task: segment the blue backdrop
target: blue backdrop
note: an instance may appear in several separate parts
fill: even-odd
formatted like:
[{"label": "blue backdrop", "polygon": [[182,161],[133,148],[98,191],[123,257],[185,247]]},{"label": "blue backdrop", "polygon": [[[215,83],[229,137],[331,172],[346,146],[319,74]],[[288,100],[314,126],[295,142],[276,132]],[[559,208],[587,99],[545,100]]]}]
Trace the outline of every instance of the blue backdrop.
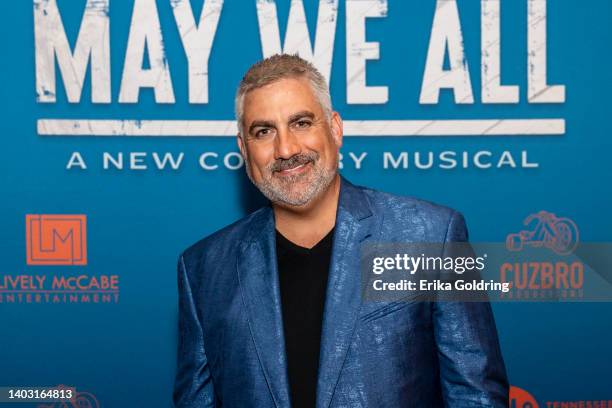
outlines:
[{"label": "blue backdrop", "polygon": [[[152,89],[142,89],[138,103],[118,103],[118,98],[134,1],[112,1],[110,6],[111,104],[91,103],[91,73],[87,74],[79,103],[69,103],[57,68],[56,103],[37,103],[33,1],[22,0],[0,4],[2,49],[0,100],[2,152],[0,178],[3,193],[0,202],[0,278],[9,275],[119,275],[120,291],[118,303],[10,302],[5,294],[0,309],[3,327],[0,339],[0,386],[41,386],[67,384],[95,395],[101,406],[170,406],[175,363],[177,313],[176,262],[179,252],[197,240],[245,215],[261,202],[240,169],[232,170],[222,164],[224,154],[237,151],[234,137],[45,136],[37,133],[37,119],[115,119],[232,120],[234,89],[249,65],[263,57],[255,1],[225,1],[209,59],[209,103],[189,104],[187,62],[169,0],[156,1],[176,101],[172,104],[156,104]],[[527,0],[501,1],[501,83],[520,86],[518,104],[483,104],[481,97],[481,46],[480,1],[457,0],[475,103],[457,105],[450,90],[441,91],[439,104],[418,103],[436,2],[389,0],[387,16],[366,20],[366,40],[379,42],[380,59],[367,62],[367,84],[389,87],[387,103],[354,105],[347,102],[345,1],[339,1],[331,77],[333,104],[345,120],[544,118],[564,118],[566,129],[563,135],[511,136],[392,136],[345,137],[342,173],[352,182],[403,195],[412,195],[452,207],[466,215],[471,240],[504,242],[507,234],[521,230],[524,218],[542,209],[573,220],[580,229],[580,241],[608,241],[612,228],[612,197],[610,160],[612,125],[609,106],[612,83],[609,78],[612,2],[595,0],[580,3],[555,0],[548,1],[548,83],[566,85],[565,103],[527,103]],[[528,391],[538,402],[612,400],[611,303],[529,303],[494,303],[500,339],[511,383]],[[87,218],[87,266],[26,264],[26,214],[84,214]],[[491,151],[494,164],[505,150],[517,160],[517,167],[414,168],[412,154]],[[68,40],[74,48],[85,6],[85,0],[57,1]],[[146,152],[148,170],[103,169],[103,153]],[[179,169],[156,169],[150,154],[185,153]],[[384,168],[383,152],[409,152],[409,168]],[[280,31],[284,38],[290,1],[276,1]],[[218,153],[217,170],[204,170],[197,161],[203,152]],[[318,2],[304,3],[310,34],[314,37]],[[73,152],[79,152],[88,168],[66,167]],[[368,152],[359,170],[346,156]],[[519,166],[522,151],[537,168]],[[194,15],[198,16],[203,2],[193,0]]]}]

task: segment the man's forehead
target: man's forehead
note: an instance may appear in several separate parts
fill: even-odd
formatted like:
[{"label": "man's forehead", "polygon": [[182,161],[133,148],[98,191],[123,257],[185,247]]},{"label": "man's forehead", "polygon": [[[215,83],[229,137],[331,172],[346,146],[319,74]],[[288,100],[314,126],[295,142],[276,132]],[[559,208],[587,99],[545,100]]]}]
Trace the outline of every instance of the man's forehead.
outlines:
[{"label": "man's forehead", "polygon": [[318,116],[322,110],[320,103],[316,97],[309,82],[306,78],[284,78],[279,80],[252,90],[246,93],[244,103],[244,117],[249,120],[258,119],[262,119],[261,116],[277,117],[280,113],[283,117],[289,117],[301,111],[309,111]]}]

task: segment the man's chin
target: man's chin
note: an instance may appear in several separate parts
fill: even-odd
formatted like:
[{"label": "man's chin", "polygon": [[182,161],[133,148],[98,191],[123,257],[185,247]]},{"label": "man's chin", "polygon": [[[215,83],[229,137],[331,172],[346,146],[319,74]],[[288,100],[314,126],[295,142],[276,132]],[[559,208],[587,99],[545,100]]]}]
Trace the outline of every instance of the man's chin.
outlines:
[{"label": "man's chin", "polygon": [[303,194],[285,191],[277,195],[278,199],[276,203],[278,204],[282,204],[296,207],[300,207],[305,206],[312,201],[314,197],[310,195],[306,196]]},{"label": "man's chin", "polygon": [[310,171],[306,171],[294,177],[281,176],[277,177],[273,173],[271,179],[266,183],[262,185],[257,185],[259,189],[273,204],[277,204],[285,207],[306,208],[311,204],[332,184],[333,178],[330,180],[322,180],[314,176],[314,172]]},{"label": "man's chin", "polygon": [[294,207],[307,208],[312,203],[324,192],[325,188],[320,188],[320,186],[314,186],[313,183],[293,183],[290,187],[277,190],[276,196],[278,199],[275,204]]}]

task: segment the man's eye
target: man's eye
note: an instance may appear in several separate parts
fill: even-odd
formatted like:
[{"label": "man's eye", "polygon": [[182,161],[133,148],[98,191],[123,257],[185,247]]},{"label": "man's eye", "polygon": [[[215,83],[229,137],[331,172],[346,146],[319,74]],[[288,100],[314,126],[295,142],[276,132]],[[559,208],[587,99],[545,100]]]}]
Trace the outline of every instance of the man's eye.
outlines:
[{"label": "man's eye", "polygon": [[295,123],[296,127],[299,128],[306,128],[310,126],[311,124],[311,122],[306,120],[301,120],[296,122]]},{"label": "man's eye", "polygon": [[259,129],[255,134],[255,136],[259,138],[260,137],[264,137],[270,134],[271,133],[270,129]]}]

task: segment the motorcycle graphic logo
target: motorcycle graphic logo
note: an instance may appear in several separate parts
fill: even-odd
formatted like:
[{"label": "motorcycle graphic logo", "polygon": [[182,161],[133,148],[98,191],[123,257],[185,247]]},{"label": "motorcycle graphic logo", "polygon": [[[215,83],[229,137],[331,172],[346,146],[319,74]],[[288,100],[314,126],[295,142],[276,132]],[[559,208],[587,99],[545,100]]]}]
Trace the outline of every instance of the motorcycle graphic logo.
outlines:
[{"label": "motorcycle graphic logo", "polygon": [[509,251],[521,251],[525,246],[538,247],[545,247],[560,255],[567,255],[573,252],[577,246],[579,241],[579,232],[577,226],[570,218],[558,217],[554,214],[546,211],[539,211],[539,212],[528,216],[523,223],[528,228],[517,233],[512,233],[507,236],[506,241],[506,246]]}]

